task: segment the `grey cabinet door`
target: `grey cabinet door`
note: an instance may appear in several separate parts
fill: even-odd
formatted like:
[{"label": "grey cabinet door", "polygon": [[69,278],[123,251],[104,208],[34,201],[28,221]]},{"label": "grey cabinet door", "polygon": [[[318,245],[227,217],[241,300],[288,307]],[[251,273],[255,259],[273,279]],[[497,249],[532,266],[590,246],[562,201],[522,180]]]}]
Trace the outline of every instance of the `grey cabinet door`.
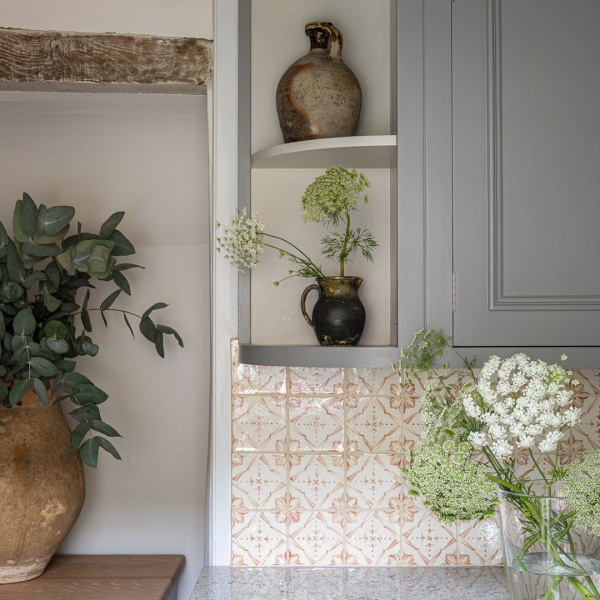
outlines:
[{"label": "grey cabinet door", "polygon": [[455,309],[453,315],[454,346],[479,347],[600,346],[600,1],[591,0],[457,0],[452,5],[453,268],[455,279]]}]

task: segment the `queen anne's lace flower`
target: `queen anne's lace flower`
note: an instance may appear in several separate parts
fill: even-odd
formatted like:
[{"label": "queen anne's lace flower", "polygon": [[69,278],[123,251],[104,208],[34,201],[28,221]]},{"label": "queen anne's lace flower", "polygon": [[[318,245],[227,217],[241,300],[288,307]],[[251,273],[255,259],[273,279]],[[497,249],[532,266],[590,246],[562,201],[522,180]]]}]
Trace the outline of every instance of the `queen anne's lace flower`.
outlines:
[{"label": "queen anne's lace flower", "polygon": [[536,445],[540,452],[550,452],[556,449],[565,429],[577,423],[581,415],[580,409],[570,406],[573,393],[569,387],[572,383],[566,371],[557,365],[549,365],[542,361],[533,361],[521,353],[503,361],[495,355],[489,359],[481,370],[478,382],[470,385],[462,400],[465,413],[476,421],[479,430],[469,436],[469,440],[477,449],[488,445],[498,458],[505,459],[512,455],[514,448],[531,448]]},{"label": "queen anne's lace flower", "polygon": [[457,520],[467,521],[476,518],[485,518],[494,514],[497,501],[495,485],[487,479],[484,467],[471,459],[471,450],[468,444],[460,444],[456,449],[452,443],[447,444],[421,445],[407,452],[408,464],[404,470],[411,488],[411,495],[422,496],[424,503],[443,523],[452,524]]},{"label": "queen anne's lace flower", "polygon": [[588,533],[594,535],[600,535],[600,450],[592,450],[585,453],[583,461],[579,463],[573,463],[567,468],[567,472],[561,492],[567,498],[570,507],[576,510],[575,525]]}]

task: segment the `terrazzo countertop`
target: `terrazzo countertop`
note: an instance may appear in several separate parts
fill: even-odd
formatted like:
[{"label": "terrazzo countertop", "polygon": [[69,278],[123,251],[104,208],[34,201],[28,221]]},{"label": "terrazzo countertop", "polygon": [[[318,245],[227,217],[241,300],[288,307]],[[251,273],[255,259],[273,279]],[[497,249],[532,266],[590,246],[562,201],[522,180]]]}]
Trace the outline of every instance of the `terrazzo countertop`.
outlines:
[{"label": "terrazzo countertop", "polygon": [[500,567],[291,567],[272,567],[254,568],[206,567],[202,571],[190,600],[446,600],[510,600],[506,590],[504,569]]}]

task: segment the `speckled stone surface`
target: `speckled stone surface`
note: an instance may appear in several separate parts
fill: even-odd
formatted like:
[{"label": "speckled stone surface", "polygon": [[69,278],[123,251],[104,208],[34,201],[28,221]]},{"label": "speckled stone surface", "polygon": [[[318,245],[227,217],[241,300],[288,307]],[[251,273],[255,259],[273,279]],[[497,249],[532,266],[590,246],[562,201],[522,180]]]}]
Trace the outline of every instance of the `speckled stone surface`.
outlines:
[{"label": "speckled stone surface", "polygon": [[190,600],[506,600],[510,600],[505,585],[504,569],[499,567],[312,567],[275,567],[249,568],[209,567],[203,569]]}]

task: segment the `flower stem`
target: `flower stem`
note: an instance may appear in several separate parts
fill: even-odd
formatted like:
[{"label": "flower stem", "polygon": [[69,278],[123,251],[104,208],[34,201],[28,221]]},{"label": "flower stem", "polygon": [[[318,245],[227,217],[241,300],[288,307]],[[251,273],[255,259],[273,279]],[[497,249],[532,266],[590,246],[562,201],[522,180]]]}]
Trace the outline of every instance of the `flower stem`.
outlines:
[{"label": "flower stem", "polygon": [[344,239],[341,252],[340,253],[340,276],[343,277],[345,273],[345,264],[347,260],[348,254],[347,249],[347,245],[350,233],[350,216],[348,212],[346,212],[346,226]]}]

